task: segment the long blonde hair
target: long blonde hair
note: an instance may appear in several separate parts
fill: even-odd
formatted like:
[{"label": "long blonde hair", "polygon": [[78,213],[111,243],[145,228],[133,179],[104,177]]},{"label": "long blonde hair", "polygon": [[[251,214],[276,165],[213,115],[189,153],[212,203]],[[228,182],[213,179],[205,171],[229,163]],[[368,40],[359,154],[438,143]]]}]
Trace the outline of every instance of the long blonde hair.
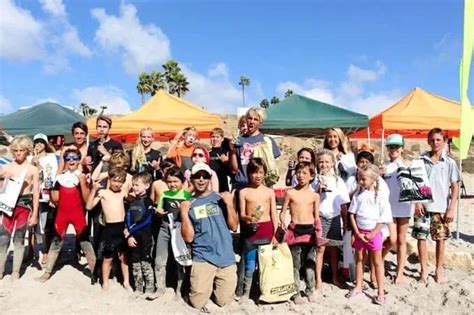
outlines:
[{"label": "long blonde hair", "polygon": [[326,133],[323,146],[324,149],[331,149],[328,143],[327,136],[328,132],[330,131],[334,131],[337,135],[339,139],[339,141],[338,150],[344,154],[346,154],[349,152],[348,149],[348,143],[347,138],[344,133],[340,128],[328,128],[327,130],[326,128]]},{"label": "long blonde hair", "polygon": [[131,158],[131,168],[132,170],[136,170],[140,165],[142,165],[146,164],[147,160],[146,161],[145,149],[142,143],[141,138],[142,133],[147,131],[152,133],[153,135],[153,129],[150,127],[145,127],[140,130],[140,131],[138,135],[138,138],[134,147],[132,151]]},{"label": "long blonde hair", "polygon": [[[359,169],[359,173],[364,173],[374,180],[375,184],[375,201],[377,201],[377,198],[380,187],[379,180],[380,173],[379,169],[376,165],[372,164],[368,164],[363,166],[363,167]],[[358,194],[360,194],[364,189],[365,188],[361,187],[360,186]]]}]

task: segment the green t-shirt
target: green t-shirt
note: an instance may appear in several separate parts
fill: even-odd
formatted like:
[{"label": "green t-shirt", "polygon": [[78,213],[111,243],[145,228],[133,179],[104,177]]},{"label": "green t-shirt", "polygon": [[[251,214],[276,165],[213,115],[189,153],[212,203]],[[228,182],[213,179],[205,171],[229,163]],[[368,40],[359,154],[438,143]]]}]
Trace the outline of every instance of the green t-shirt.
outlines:
[{"label": "green t-shirt", "polygon": [[[192,199],[192,194],[184,189],[180,190],[175,192],[168,190],[162,193],[158,202],[157,207],[159,209],[163,209],[165,212],[173,214],[174,220],[179,220],[180,202]],[[168,215],[163,216],[163,221],[169,223]]]}]

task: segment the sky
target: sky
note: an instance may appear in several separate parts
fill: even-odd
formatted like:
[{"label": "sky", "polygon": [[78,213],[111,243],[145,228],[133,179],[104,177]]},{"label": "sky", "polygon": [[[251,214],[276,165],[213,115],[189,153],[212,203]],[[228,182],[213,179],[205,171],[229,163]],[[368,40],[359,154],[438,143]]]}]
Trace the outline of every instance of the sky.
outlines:
[{"label": "sky", "polygon": [[[379,0],[353,1],[251,0],[247,1],[161,0],[120,1],[102,0],[0,0],[0,114],[8,114],[22,107],[49,101],[76,108],[82,101],[93,107],[107,106],[106,113],[123,114],[141,107],[141,97],[137,92],[138,74],[143,71],[162,70],[161,65],[171,58],[179,63],[189,81],[189,91],[184,98],[212,112],[233,113],[243,104],[239,78],[243,74],[251,80],[246,90],[246,106],[258,105],[262,99],[276,96],[283,100],[286,90],[358,112],[372,115],[391,105],[416,87],[459,101],[459,63],[461,59],[463,2],[459,0]],[[474,99],[472,89],[469,98]]]}]

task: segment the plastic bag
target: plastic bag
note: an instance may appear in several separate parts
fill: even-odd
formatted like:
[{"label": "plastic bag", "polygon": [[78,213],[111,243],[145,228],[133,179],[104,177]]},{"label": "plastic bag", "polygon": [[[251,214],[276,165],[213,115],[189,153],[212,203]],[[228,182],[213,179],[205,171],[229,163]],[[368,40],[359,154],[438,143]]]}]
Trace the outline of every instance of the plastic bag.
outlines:
[{"label": "plastic bag", "polygon": [[261,290],[260,300],[268,303],[288,301],[296,292],[293,269],[293,262],[290,250],[287,244],[283,243],[284,244],[279,244],[274,248],[272,244],[259,246],[258,254],[260,281],[260,292]]},{"label": "plastic bag", "polygon": [[15,207],[23,185],[27,172],[26,168],[20,173],[18,177],[13,177],[6,180],[4,182],[2,191],[0,193],[0,212],[4,212],[7,216],[12,216]]},{"label": "plastic bag", "polygon": [[398,172],[397,179],[399,184],[400,190],[399,202],[410,202],[414,201],[425,202],[430,202],[433,200],[431,187],[429,183],[424,163],[421,159],[414,159],[409,167],[402,167],[398,168]]},{"label": "plastic bag", "polygon": [[185,242],[184,241],[181,234],[181,224],[178,222],[174,222],[173,214],[169,213],[168,216],[170,222],[169,226],[171,237],[171,244],[174,257],[177,263],[182,266],[192,266],[192,259]]},{"label": "plastic bag", "polygon": [[352,245],[352,232],[350,231],[345,231],[343,238],[343,265],[342,272],[345,277],[347,277],[352,281],[356,280],[355,279],[355,263],[353,250]]}]

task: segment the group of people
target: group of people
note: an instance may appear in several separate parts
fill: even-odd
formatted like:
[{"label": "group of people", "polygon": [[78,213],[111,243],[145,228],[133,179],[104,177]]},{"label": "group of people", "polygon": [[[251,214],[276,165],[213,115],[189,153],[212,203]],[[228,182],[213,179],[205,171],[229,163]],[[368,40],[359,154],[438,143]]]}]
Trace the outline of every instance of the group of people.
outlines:
[{"label": "group of people", "polygon": [[[45,272],[36,280],[43,282],[50,280],[70,224],[75,228],[77,253],[86,257],[92,285],[99,281],[105,291],[109,288],[109,279],[115,262],[118,267],[115,275],[126,289],[150,300],[160,298],[170,286],[179,295],[187,298],[193,307],[204,310],[212,295],[217,305],[222,306],[234,299],[248,301],[251,297],[251,288],[256,284],[258,267],[258,246],[286,242],[292,254],[295,293],[292,299],[297,304],[316,301],[315,291],[321,289],[324,260],[327,255],[332,283],[341,288],[347,287],[339,270],[340,250],[344,233],[351,232],[356,266],[355,286],[345,296],[351,298],[363,292],[364,265],[369,264],[371,284],[378,290],[373,302],[384,305],[384,258],[393,246],[397,243],[397,266],[394,283],[403,283],[406,258],[406,236],[410,217],[414,215],[413,237],[417,238],[420,261],[420,282],[428,281],[426,240],[429,234],[437,244],[435,281],[444,282],[443,266],[444,240],[449,237],[449,224],[454,218],[460,175],[455,163],[445,152],[446,139],[443,130],[434,127],[427,136],[431,150],[421,156],[433,191],[433,201],[429,203],[403,203],[399,201],[400,188],[397,179],[398,168],[410,166],[403,156],[404,138],[394,133],[386,139],[388,160],[376,166],[373,152],[367,146],[354,152],[348,149],[346,136],[338,127],[326,130],[323,148],[300,148],[296,161],[290,161],[285,180],[287,190],[279,214],[273,186],[280,176],[275,162],[281,153],[274,139],[260,132],[259,127],[266,117],[261,109],[251,108],[239,121],[239,136],[234,139],[225,138],[222,128],[214,128],[211,133],[210,149],[198,142],[198,131],[192,126],[176,134],[166,155],[152,148],[153,132],[151,128],[142,128],[132,150],[125,151],[120,143],[108,137],[113,122],[108,116],[99,116],[96,121],[97,139],[87,144],[88,127],[80,121],[72,126],[73,143],[63,148],[57,157],[49,145],[47,135],[37,134],[32,140],[25,136],[14,136],[10,145],[13,161],[0,169],[0,178],[4,187],[11,178],[24,178],[15,207],[3,212],[0,227],[0,280],[4,275],[7,252],[13,234],[14,251],[11,279],[18,279],[24,255],[25,232],[30,231],[30,253],[41,235],[41,264]],[[236,264],[235,252],[241,260]]]}]

